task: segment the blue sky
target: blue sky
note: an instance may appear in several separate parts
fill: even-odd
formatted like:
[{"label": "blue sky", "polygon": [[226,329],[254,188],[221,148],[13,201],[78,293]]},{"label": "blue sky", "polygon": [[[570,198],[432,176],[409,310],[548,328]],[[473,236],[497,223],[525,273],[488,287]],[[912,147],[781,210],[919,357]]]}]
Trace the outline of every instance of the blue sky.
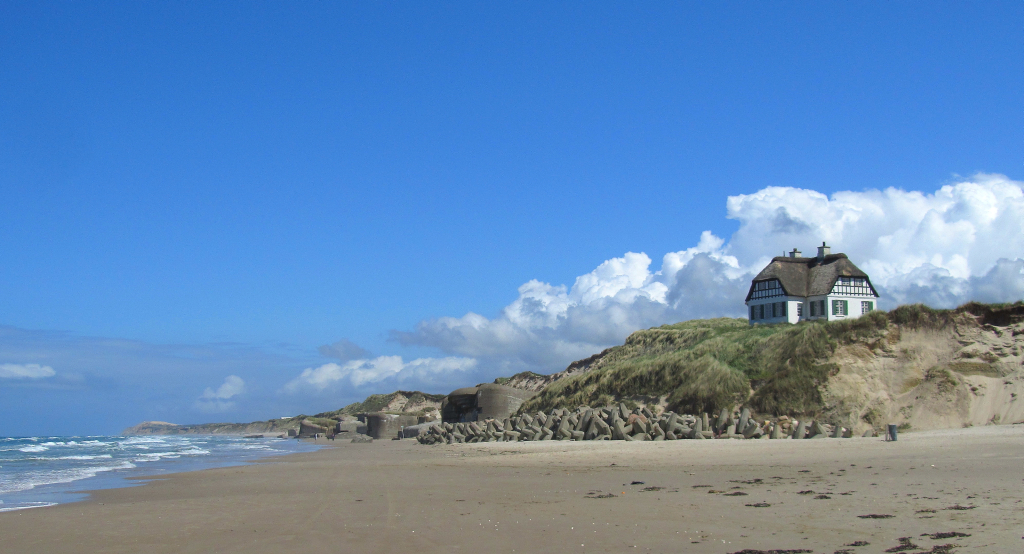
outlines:
[{"label": "blue sky", "polygon": [[[0,5],[0,434],[113,432],[147,418],[181,422],[260,419],[340,407],[369,393],[419,387],[436,393],[524,369],[548,372],[623,339],[631,330],[685,318],[741,314],[744,284],[765,256],[828,239],[884,284],[892,301],[1019,300],[1024,242],[1020,225],[1022,86],[1019,3],[720,3],[710,4],[518,3],[504,8],[467,3],[37,3]],[[797,220],[797,227],[779,228],[779,212]]]}]

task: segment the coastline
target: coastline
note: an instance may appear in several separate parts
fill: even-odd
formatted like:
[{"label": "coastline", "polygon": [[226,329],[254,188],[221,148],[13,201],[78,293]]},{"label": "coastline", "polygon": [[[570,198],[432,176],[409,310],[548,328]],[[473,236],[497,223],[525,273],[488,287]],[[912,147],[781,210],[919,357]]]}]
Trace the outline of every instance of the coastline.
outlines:
[{"label": "coastline", "polygon": [[[747,549],[803,549],[818,552],[880,552],[909,540],[926,551],[936,545],[957,544],[965,551],[1015,551],[1024,544],[1019,531],[1024,523],[1024,489],[1018,470],[1024,453],[1024,425],[1008,425],[903,434],[894,444],[876,438],[790,441],[540,442],[425,446],[410,440],[355,444],[338,441],[316,451],[263,458],[250,464],[150,477],[143,486],[95,491],[83,502],[0,514],[0,534],[13,552],[394,552],[619,552],[636,547],[636,551],[732,553]],[[859,541],[870,543],[862,547],[845,546]]]}]

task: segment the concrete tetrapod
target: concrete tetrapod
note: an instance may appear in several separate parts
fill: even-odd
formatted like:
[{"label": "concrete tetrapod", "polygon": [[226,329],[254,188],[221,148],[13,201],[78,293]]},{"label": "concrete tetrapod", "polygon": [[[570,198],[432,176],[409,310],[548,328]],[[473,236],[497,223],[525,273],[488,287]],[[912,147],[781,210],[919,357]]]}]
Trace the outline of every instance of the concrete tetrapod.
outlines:
[{"label": "concrete tetrapod", "polygon": [[[616,405],[597,409],[582,406],[574,410],[554,409],[547,413],[524,414],[498,419],[426,425],[416,434],[415,439],[424,444],[451,444],[500,441],[563,440],[567,441],[602,440],[652,441],[714,438],[716,434],[713,428],[720,427],[724,431],[718,437],[736,439],[783,438],[790,418],[783,416],[763,427],[750,417],[743,421],[743,412],[734,417],[726,410],[712,421],[705,415],[686,415],[668,411],[655,415],[648,409],[627,410],[624,403]],[[844,437],[852,436],[852,432],[839,426],[830,426],[819,423],[804,422],[793,426],[792,437],[804,437],[811,426],[814,436],[825,437],[829,435]],[[735,433],[738,427],[742,434]]]}]

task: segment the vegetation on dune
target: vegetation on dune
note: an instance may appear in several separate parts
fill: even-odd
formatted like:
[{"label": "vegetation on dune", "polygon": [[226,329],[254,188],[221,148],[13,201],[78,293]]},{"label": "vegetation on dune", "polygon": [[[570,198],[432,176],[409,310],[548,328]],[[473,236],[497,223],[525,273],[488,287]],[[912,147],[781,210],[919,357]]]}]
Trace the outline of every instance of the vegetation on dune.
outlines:
[{"label": "vegetation on dune", "polygon": [[583,405],[597,406],[632,398],[667,398],[667,409],[683,413],[713,412],[743,403],[760,413],[801,415],[818,413],[823,407],[820,387],[839,368],[827,360],[840,345],[860,342],[874,349],[884,342],[892,324],[906,329],[938,329],[967,313],[999,325],[1011,319],[1024,317],[1024,303],[994,306],[970,303],[953,310],[936,310],[920,304],[902,306],[890,312],[875,311],[861,318],[844,321],[750,326],[746,319],[723,318],[691,321],[639,331],[630,335],[622,346],[614,347],[602,353],[590,371],[555,381],[523,406],[524,412]]},{"label": "vegetation on dune", "polygon": [[548,376],[529,371],[524,371],[509,377],[498,377],[493,382],[494,384],[505,385],[509,384],[511,382],[532,379],[546,379]]},{"label": "vegetation on dune", "polygon": [[427,402],[440,403],[446,395],[440,394],[430,394],[417,391],[396,391],[389,394],[374,394],[369,396],[363,401],[350,404],[338,410],[319,413],[314,417],[337,419],[343,416],[352,416],[362,413],[378,412],[383,411],[400,395],[407,399],[406,404],[413,406]]}]

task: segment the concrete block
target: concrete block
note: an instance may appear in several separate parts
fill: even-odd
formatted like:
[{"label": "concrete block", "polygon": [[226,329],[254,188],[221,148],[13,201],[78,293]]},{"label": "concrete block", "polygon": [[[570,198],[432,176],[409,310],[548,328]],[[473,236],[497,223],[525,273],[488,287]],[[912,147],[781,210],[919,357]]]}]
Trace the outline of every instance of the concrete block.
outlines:
[{"label": "concrete block", "polygon": [[678,415],[674,413],[670,413],[670,415],[665,419],[664,423],[663,430],[668,431],[673,430],[677,423],[678,423],[679,419]]},{"label": "concrete block", "polygon": [[624,421],[629,419],[630,412],[624,403],[618,405],[619,415]]},{"label": "concrete block", "polygon": [[627,435],[622,420],[616,418],[613,422],[611,427],[612,431],[611,436],[616,440],[624,440]]},{"label": "concrete block", "polygon": [[716,421],[716,427],[715,429],[716,433],[722,433],[726,431],[728,423],[729,413],[727,409],[723,408],[720,413],[719,417]]},{"label": "concrete block", "polygon": [[592,417],[593,419],[594,411],[588,408],[581,416],[575,429],[585,431],[589,428]]}]

